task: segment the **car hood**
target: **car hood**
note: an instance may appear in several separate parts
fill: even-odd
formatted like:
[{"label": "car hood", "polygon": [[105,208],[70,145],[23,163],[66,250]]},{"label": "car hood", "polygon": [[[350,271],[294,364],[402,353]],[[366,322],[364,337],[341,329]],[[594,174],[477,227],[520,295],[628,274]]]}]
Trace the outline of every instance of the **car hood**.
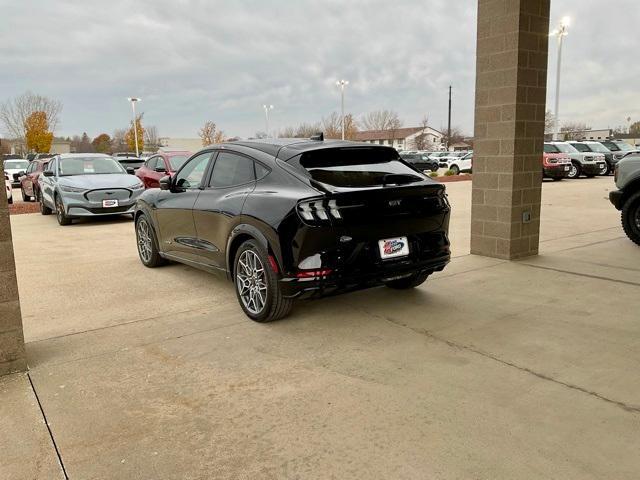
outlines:
[{"label": "car hood", "polygon": [[26,168],[18,168],[20,169],[12,168],[6,168],[3,170],[10,174],[16,174],[18,173],[26,170]]},{"label": "car hood", "polygon": [[95,174],[93,175],[89,175],[63,176],[58,178],[58,184],[73,187],[89,189],[114,188],[130,188],[140,183],[139,179],[133,175],[125,174]]}]

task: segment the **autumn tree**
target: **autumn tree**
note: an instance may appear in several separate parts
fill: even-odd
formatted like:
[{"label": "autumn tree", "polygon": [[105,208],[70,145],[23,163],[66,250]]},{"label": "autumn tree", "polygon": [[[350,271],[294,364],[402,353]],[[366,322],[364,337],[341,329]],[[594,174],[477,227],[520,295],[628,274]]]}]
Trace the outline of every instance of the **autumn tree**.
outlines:
[{"label": "autumn tree", "polygon": [[[125,141],[129,149],[132,151],[142,152],[144,148],[144,144],[145,130],[142,125],[142,120],[143,114],[141,114],[136,117],[135,122],[135,128],[133,120],[130,125],[130,126],[125,135]],[[137,149],[136,146],[136,137],[137,139]]]},{"label": "autumn tree", "polygon": [[202,141],[203,147],[216,143],[217,135],[217,129],[216,124],[212,121],[206,121],[202,128],[199,130],[198,134]]},{"label": "autumn tree", "polygon": [[53,138],[53,133],[49,129],[46,112],[42,111],[35,111],[27,117],[24,124],[25,134],[25,141],[27,149],[31,151],[48,153],[50,149]]},{"label": "autumn tree", "polygon": [[59,101],[29,92],[26,93],[7,101],[0,106],[0,120],[7,134],[12,138],[20,140],[26,143],[26,123],[28,118],[35,112],[43,112],[45,116],[48,131],[54,132],[57,126],[62,105]]},{"label": "autumn tree", "polygon": [[[327,117],[322,119],[321,124],[325,138],[336,139],[342,139],[342,120],[340,114],[333,112]],[[353,140],[358,130],[357,122],[355,120],[352,114],[346,114],[344,118],[345,128],[345,140]]]},{"label": "autumn tree", "polygon": [[92,143],[94,151],[100,153],[107,153],[111,151],[111,138],[107,133],[102,133],[93,139],[91,143]]}]

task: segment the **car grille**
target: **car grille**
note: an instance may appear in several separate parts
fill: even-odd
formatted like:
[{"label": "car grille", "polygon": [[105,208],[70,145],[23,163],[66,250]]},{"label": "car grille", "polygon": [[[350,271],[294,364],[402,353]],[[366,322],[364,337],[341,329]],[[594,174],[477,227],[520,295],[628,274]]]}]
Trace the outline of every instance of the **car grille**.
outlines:
[{"label": "car grille", "polygon": [[92,190],[85,193],[85,198],[92,202],[102,202],[102,200],[114,200],[125,201],[130,199],[131,195],[131,191],[126,189],[100,189],[98,190]]},{"label": "car grille", "polygon": [[121,213],[125,212],[133,206],[129,205],[127,206],[122,206],[109,208],[105,208],[97,207],[99,208],[82,207],[86,210],[94,214],[102,214],[117,213]]}]

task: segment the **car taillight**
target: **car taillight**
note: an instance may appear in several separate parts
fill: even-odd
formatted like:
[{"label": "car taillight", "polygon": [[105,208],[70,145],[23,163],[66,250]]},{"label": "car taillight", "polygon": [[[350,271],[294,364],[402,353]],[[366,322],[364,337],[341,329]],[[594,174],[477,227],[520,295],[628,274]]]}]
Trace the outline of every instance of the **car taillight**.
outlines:
[{"label": "car taillight", "polygon": [[330,218],[338,220],[342,218],[336,199],[327,200],[317,199],[319,200],[304,201],[298,204],[297,209],[298,213],[303,220],[310,222],[330,222]]},{"label": "car taillight", "polygon": [[317,279],[324,278],[328,276],[332,273],[332,269],[324,268],[326,269],[303,270],[296,273],[296,278],[301,279]]}]

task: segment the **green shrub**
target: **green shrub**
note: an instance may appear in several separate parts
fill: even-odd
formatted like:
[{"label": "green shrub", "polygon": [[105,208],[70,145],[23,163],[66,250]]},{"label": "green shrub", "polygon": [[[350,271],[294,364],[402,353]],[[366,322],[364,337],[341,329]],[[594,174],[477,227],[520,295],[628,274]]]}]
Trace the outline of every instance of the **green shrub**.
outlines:
[{"label": "green shrub", "polygon": [[455,174],[456,173],[451,170],[447,170],[444,174],[446,176],[454,176]]},{"label": "green shrub", "polygon": [[430,172],[428,175],[433,178],[438,177],[438,173],[436,172]]}]

